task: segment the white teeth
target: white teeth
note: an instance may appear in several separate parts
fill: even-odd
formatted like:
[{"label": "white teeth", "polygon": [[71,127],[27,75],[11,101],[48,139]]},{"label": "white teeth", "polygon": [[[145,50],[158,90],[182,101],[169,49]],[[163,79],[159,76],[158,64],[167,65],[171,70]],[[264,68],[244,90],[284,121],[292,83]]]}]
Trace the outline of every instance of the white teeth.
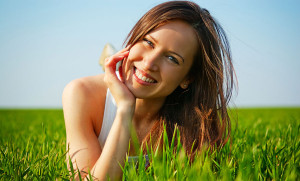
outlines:
[{"label": "white teeth", "polygon": [[136,69],[136,72],[135,72],[138,78],[144,81],[145,82],[151,83],[156,82],[154,80],[149,78],[142,75],[138,69]]},{"label": "white teeth", "polygon": [[139,79],[142,79],[143,76],[140,74],[138,76]]}]

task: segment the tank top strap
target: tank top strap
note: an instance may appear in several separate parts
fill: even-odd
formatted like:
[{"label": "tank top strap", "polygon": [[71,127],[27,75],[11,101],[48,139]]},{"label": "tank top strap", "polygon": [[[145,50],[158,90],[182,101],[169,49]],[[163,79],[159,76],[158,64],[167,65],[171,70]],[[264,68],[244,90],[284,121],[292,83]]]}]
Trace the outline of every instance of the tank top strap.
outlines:
[{"label": "tank top strap", "polygon": [[108,88],[107,90],[105,103],[105,107],[103,116],[103,120],[101,130],[99,135],[98,140],[102,148],[103,148],[106,141],[106,140],[111,128],[114,121],[117,109],[116,103],[112,95],[109,90]]}]

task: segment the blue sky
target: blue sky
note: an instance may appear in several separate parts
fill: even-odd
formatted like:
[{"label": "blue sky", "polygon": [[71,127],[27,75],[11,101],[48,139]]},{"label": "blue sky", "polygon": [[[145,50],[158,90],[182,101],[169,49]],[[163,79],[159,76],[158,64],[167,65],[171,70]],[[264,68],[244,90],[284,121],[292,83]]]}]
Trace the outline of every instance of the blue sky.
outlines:
[{"label": "blue sky", "polygon": [[[130,30],[139,18],[148,10],[162,1],[155,0],[149,1],[133,0],[90,1],[52,0],[45,1],[31,0],[18,0],[8,1],[1,0],[0,6],[0,107],[19,107],[44,108],[61,107],[61,96],[64,86],[73,79],[103,73],[97,61],[105,44],[109,42],[118,49],[122,48],[123,41]],[[239,83],[238,94],[234,93],[233,102],[238,106],[244,107],[263,106],[300,106],[300,59],[300,2],[296,0],[263,0],[240,1],[236,0],[205,0],[196,2],[201,6],[209,10],[212,15],[219,21],[227,33],[231,45],[234,63]]]}]

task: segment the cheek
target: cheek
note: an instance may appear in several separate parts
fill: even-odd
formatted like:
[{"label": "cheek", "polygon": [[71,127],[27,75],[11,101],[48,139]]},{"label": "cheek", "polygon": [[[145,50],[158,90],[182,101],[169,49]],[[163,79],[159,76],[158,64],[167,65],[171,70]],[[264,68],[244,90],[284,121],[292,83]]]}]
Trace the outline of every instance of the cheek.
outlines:
[{"label": "cheek", "polygon": [[164,82],[166,86],[170,89],[174,89],[178,87],[179,83],[180,84],[184,77],[180,71],[168,68],[170,69],[167,69],[167,68],[162,71],[161,72],[165,75],[162,75],[162,78],[164,78],[163,82]]},{"label": "cheek", "polygon": [[137,44],[133,46],[130,50],[128,57],[125,59],[124,60],[122,66],[123,64],[123,69],[126,73],[126,71],[130,71],[132,69],[133,63],[134,62],[143,60],[142,59],[142,55],[145,50],[144,50],[142,45],[139,43],[137,43]]},{"label": "cheek", "polygon": [[141,43],[137,43],[137,44],[133,46],[130,50],[129,56],[128,57],[130,60],[135,61],[141,60],[142,55],[145,50],[145,49]]},{"label": "cheek", "polygon": [[122,67],[122,73],[124,78],[125,76],[125,79],[129,79],[131,72],[132,74],[133,66],[134,66],[133,63],[134,62],[138,60],[138,56],[140,53],[139,49],[135,46],[133,46],[130,50],[128,57],[123,60]]},{"label": "cheek", "polygon": [[179,84],[185,77],[187,75],[188,69],[187,67],[170,65],[170,63],[166,61],[165,62],[161,64],[161,72],[167,80],[168,81],[169,81],[175,84]]}]

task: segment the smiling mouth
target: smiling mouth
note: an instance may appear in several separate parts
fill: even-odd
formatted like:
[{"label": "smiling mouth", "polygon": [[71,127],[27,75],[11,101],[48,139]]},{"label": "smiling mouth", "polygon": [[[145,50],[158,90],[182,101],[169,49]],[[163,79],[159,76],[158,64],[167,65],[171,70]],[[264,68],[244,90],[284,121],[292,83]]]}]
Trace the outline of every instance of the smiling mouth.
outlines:
[{"label": "smiling mouth", "polygon": [[134,69],[134,73],[136,77],[137,78],[141,81],[148,83],[156,83],[158,82],[154,79],[150,77],[150,76],[136,68],[135,66]]}]

